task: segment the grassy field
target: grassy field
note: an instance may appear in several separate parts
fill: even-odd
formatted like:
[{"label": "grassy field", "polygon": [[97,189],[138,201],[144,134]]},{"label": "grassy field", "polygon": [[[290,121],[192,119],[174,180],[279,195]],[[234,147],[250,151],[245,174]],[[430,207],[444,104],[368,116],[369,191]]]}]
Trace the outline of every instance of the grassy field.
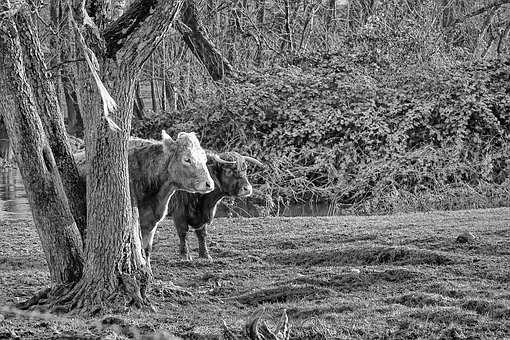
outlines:
[{"label": "grassy field", "polygon": [[[153,265],[156,280],[151,294],[157,313],[133,312],[94,319],[40,315],[16,315],[4,311],[0,319],[0,338],[72,338],[79,335],[85,338],[125,338],[167,333],[189,338],[217,338],[222,332],[223,319],[231,328],[241,329],[251,313],[261,306],[267,307],[267,317],[276,319],[283,309],[287,309],[292,328],[291,339],[381,339],[479,339],[510,339],[510,208],[361,217],[354,216],[332,217],[217,219],[210,229],[210,249],[214,262],[195,260],[190,263],[181,262],[177,253],[177,237],[170,222],[163,223],[156,238]],[[35,229],[30,221],[3,214],[0,219],[0,306],[5,306],[27,298],[49,284],[48,273]],[[167,289],[172,283],[185,287],[192,295],[175,296]],[[467,231],[476,237],[471,242],[461,243],[456,241],[458,235]],[[197,255],[195,237],[190,234],[192,255]]]}]

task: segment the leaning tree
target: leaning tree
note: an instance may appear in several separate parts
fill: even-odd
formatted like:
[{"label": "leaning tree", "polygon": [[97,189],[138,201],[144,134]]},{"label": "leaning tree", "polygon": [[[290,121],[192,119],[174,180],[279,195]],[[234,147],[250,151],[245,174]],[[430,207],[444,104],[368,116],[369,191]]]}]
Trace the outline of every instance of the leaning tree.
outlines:
[{"label": "leaning tree", "polygon": [[179,14],[183,1],[175,0],[134,0],[116,20],[110,20],[112,2],[104,0],[66,2],[74,30],[96,87],[97,99],[92,109],[83,112],[88,169],[86,185],[86,216],[82,216],[85,204],[76,170],[66,139],[55,93],[41,49],[36,27],[32,21],[30,4],[18,0],[0,0],[0,78],[2,87],[0,107],[27,192],[34,220],[55,286],[42,292],[21,306],[37,305],[60,311],[78,310],[87,313],[94,313],[106,308],[129,304],[141,307],[151,307],[144,293],[151,276],[140,248],[138,219],[136,207],[132,207],[128,183],[127,147],[130,130],[135,84],[144,63]]}]

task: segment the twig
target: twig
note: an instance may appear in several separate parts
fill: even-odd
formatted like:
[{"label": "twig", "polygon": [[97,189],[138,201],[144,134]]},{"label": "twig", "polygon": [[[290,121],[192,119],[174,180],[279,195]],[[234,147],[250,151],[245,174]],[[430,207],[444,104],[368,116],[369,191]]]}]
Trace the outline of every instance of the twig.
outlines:
[{"label": "twig", "polygon": [[56,68],[58,68],[66,64],[71,63],[85,61],[85,59],[84,58],[80,58],[78,59],[73,59],[64,61],[46,69],[47,71],[51,71]]}]

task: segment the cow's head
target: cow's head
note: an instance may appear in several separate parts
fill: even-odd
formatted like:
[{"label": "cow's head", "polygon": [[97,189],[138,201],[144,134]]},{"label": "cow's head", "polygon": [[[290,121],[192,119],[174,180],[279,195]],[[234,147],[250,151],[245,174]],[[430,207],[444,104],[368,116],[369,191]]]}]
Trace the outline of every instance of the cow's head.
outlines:
[{"label": "cow's head", "polygon": [[249,197],[252,193],[252,187],[247,178],[247,171],[248,163],[250,162],[256,165],[263,167],[263,164],[259,161],[251,157],[241,155],[235,152],[228,152],[218,155],[211,153],[207,153],[209,170],[215,181],[215,184],[218,190],[227,195],[239,197]]},{"label": "cow's head", "polygon": [[165,153],[169,154],[169,161],[167,167],[169,180],[171,180],[178,189],[190,192],[199,193],[206,193],[211,192],[214,188],[214,182],[210,175],[206,164],[207,160],[206,154],[200,145],[199,141],[194,133],[187,133],[183,132],[179,133],[175,142],[163,129],[162,134],[162,142],[164,147]]}]

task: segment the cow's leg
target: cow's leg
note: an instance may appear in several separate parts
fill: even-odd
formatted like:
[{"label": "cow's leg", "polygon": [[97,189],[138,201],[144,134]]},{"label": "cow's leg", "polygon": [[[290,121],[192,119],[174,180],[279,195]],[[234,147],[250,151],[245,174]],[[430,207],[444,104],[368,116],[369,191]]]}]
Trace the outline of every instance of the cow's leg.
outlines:
[{"label": "cow's leg", "polygon": [[182,260],[187,261],[191,261],[192,259],[189,253],[187,242],[188,225],[184,220],[184,219],[178,217],[174,217],[174,225],[178,234],[180,242],[179,250]]},{"label": "cow's leg", "polygon": [[206,225],[204,225],[195,230],[196,237],[197,236],[199,248],[199,257],[202,258],[209,260],[212,260],[212,258],[209,254],[208,248],[206,242],[207,231],[206,230]]},{"label": "cow's leg", "polygon": [[142,249],[143,253],[145,256],[149,269],[151,268],[150,265],[150,255],[152,251],[153,245],[153,241],[156,230],[156,225],[152,228],[145,226],[141,226],[142,234]]}]

